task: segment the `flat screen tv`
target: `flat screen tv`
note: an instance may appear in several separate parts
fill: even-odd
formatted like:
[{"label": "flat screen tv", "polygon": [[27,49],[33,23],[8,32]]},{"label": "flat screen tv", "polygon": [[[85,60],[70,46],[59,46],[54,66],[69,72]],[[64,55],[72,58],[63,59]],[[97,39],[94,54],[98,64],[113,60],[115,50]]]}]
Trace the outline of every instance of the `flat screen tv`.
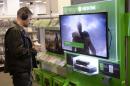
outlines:
[{"label": "flat screen tv", "polygon": [[62,48],[65,50],[81,54],[89,55],[93,56],[100,57],[107,59],[108,57],[108,47],[107,26],[108,28],[107,19],[107,12],[102,12],[98,13],[94,13],[78,14],[74,14],[60,15],[60,27],[62,42]]},{"label": "flat screen tv", "polygon": [[61,44],[60,31],[61,30],[47,30],[46,28],[45,33],[45,46],[47,51],[59,54],[63,54],[63,50]]}]

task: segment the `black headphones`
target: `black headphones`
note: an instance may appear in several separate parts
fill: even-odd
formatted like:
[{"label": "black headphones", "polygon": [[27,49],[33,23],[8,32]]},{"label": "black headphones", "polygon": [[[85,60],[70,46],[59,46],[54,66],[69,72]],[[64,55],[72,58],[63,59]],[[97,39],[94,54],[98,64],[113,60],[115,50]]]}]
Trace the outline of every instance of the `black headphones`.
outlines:
[{"label": "black headphones", "polygon": [[26,20],[30,17],[28,16],[32,14],[32,13],[27,7],[23,7],[19,9],[17,13],[17,17],[18,15],[22,20]]},{"label": "black headphones", "polygon": [[22,14],[21,17],[22,20],[24,20],[28,19],[28,15],[26,14]]}]

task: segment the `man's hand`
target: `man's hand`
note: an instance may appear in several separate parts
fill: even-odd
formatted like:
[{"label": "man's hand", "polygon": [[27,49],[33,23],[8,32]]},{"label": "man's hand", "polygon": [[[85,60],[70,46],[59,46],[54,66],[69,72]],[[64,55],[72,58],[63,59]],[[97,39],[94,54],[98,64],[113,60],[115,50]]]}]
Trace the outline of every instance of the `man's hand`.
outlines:
[{"label": "man's hand", "polygon": [[40,45],[37,41],[35,43],[34,41],[32,48],[36,50],[37,52],[41,52],[42,51],[41,47],[41,43]]}]

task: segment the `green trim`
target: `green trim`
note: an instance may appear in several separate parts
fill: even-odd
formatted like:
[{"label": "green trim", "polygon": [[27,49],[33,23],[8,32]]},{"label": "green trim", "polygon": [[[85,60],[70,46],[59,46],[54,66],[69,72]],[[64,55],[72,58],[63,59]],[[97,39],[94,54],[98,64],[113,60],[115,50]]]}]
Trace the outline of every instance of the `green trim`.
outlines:
[{"label": "green trim", "polygon": [[125,0],[116,0],[117,4],[117,9],[116,7],[117,11],[117,29],[118,27],[117,34],[118,39],[117,37],[118,40],[117,41],[118,50],[118,54],[120,62],[120,70],[121,78],[120,76],[121,82],[122,80],[121,86],[125,86],[125,82],[124,84],[125,78],[125,36],[127,36],[127,27],[126,29],[124,23],[125,25],[125,19],[124,14],[125,16]]}]

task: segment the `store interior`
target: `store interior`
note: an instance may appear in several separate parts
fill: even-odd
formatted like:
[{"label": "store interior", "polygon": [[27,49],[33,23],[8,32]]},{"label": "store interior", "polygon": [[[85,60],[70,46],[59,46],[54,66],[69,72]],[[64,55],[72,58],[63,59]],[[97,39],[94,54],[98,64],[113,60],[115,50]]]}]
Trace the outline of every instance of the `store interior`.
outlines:
[{"label": "store interior", "polygon": [[[130,64],[130,15],[130,0],[0,0],[0,86],[13,86],[11,77],[8,73],[4,73],[4,37],[6,32],[9,28],[12,21],[16,19],[17,10],[22,7],[27,7],[31,10],[33,14],[32,19],[27,31],[32,42],[36,44],[39,51],[36,57],[38,68],[33,68],[32,72],[33,78],[33,86],[130,86],[130,70],[129,66]],[[79,31],[78,28],[82,28],[82,32]]]}]

